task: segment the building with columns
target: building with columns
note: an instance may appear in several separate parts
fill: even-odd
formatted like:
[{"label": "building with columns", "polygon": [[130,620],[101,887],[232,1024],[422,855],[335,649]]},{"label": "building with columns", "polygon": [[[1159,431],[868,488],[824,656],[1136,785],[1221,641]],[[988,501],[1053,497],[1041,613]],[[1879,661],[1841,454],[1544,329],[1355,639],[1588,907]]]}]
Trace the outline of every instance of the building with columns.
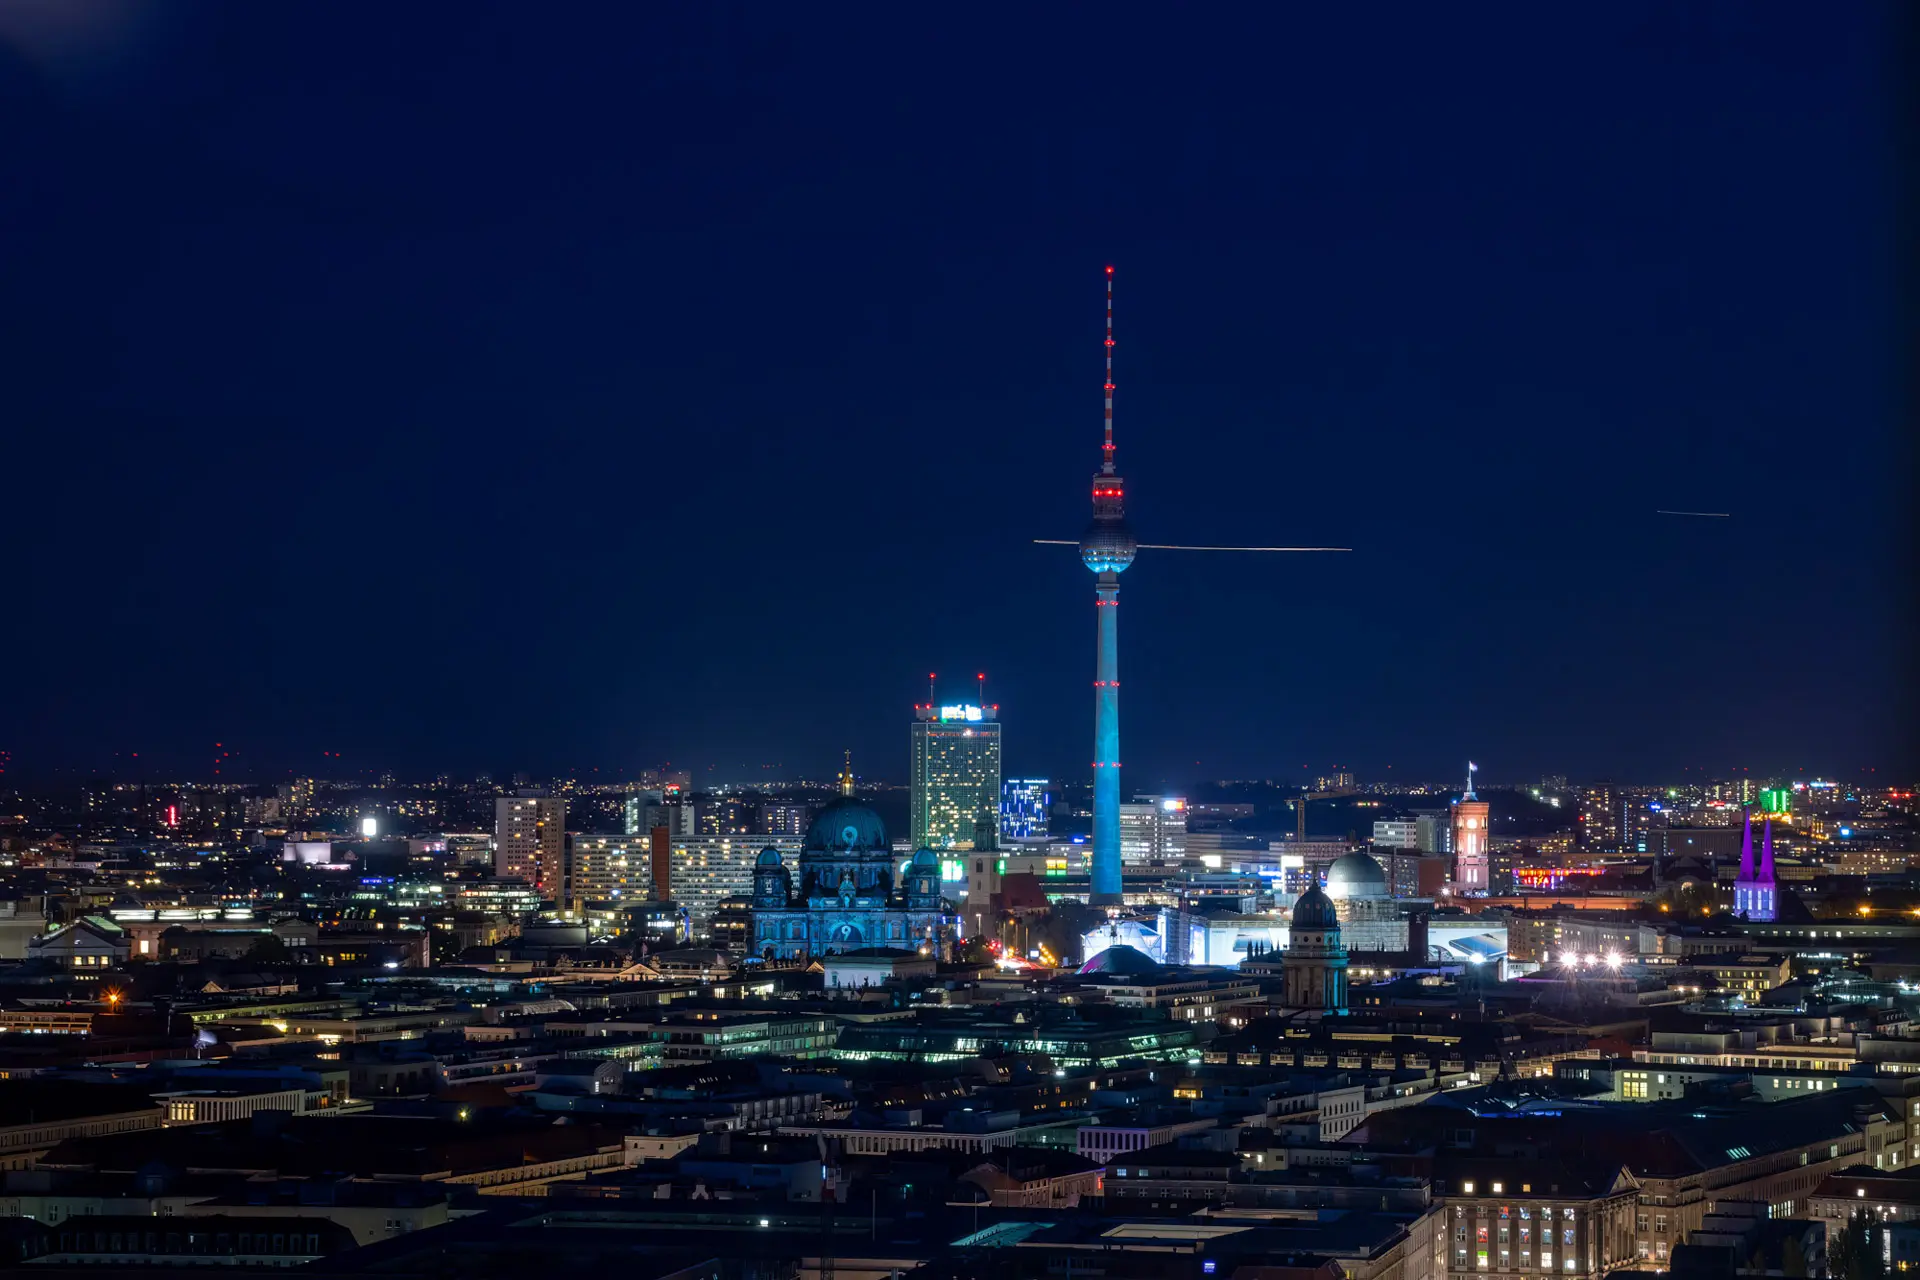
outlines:
[{"label": "building with columns", "polygon": [[1300,896],[1292,911],[1287,949],[1282,959],[1284,1003],[1290,1008],[1334,1015],[1347,1012],[1347,954],[1341,939],[1341,926],[1334,904],[1317,885]]}]

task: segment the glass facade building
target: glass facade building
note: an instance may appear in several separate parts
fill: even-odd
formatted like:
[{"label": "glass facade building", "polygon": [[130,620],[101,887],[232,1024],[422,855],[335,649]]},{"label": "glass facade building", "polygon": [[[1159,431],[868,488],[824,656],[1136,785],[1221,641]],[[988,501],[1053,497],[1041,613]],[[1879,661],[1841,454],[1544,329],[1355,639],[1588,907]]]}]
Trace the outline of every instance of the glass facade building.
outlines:
[{"label": "glass facade building", "polygon": [[1134,802],[1120,806],[1120,849],[1122,865],[1126,867],[1177,865],[1186,855],[1186,799],[1178,797],[1138,796]]},{"label": "glass facade building", "polygon": [[1001,771],[1001,737],[996,708],[970,705],[930,705],[916,706],[916,718],[911,729],[911,770],[912,782],[910,831],[914,849],[965,850],[997,847],[1000,825]]},{"label": "glass facade building", "polygon": [[1050,780],[1040,779],[1008,779],[1002,784],[1000,812],[1001,820],[1000,833],[1003,837],[1023,839],[1043,838],[1049,835],[1049,812],[1051,804]]}]

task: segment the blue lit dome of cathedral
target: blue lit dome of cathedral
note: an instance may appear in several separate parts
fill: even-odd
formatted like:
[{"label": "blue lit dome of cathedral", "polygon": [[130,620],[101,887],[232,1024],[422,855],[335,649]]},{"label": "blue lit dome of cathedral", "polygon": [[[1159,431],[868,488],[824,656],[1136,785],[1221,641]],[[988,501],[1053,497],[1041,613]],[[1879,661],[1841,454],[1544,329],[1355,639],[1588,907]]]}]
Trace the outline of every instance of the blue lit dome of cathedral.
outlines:
[{"label": "blue lit dome of cathedral", "polygon": [[769,848],[760,854],[754,870],[752,953],[767,959],[791,959],[879,947],[942,952],[955,935],[958,919],[954,907],[942,898],[938,856],[924,848],[904,860],[893,853],[884,823],[872,809],[847,796],[825,807],[811,824],[796,868],[788,866],[779,851]]}]

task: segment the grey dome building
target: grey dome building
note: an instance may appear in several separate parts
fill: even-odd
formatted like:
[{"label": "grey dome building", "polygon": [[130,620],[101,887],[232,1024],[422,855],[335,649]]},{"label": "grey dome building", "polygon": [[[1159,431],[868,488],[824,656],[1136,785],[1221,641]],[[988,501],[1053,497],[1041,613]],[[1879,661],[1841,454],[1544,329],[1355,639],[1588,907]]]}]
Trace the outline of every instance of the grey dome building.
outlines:
[{"label": "grey dome building", "polygon": [[1387,898],[1391,896],[1385,871],[1374,858],[1363,852],[1352,852],[1338,859],[1330,865],[1326,877],[1325,894],[1337,903],[1360,898],[1366,900]]}]

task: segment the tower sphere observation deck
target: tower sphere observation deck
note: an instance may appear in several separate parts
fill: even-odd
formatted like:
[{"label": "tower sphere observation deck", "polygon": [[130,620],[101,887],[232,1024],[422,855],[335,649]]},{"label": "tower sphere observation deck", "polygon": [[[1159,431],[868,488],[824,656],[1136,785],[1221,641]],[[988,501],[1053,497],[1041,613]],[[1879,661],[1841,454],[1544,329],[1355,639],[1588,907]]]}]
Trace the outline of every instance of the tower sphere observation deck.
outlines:
[{"label": "tower sphere observation deck", "polygon": [[1096,517],[1080,541],[1079,548],[1083,563],[1094,573],[1123,572],[1133,561],[1137,553],[1136,539],[1122,517]]}]

